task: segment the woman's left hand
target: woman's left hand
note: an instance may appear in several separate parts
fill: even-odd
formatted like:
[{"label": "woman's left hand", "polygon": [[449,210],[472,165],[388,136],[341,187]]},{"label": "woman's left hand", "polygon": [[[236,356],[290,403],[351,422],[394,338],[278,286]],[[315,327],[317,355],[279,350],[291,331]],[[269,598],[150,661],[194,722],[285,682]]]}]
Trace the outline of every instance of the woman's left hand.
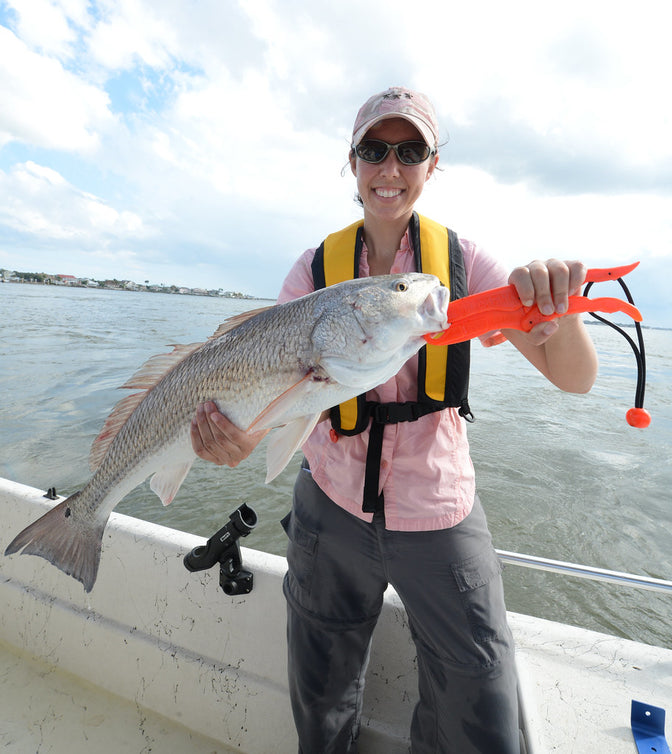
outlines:
[{"label": "woman's left hand", "polygon": [[263,430],[249,433],[240,429],[222,414],[218,410],[215,402],[208,402],[198,407],[190,428],[192,446],[195,453],[201,458],[217,465],[226,465],[233,468],[250,455],[269,430]]},{"label": "woman's left hand", "polygon": [[[525,266],[515,268],[509,276],[508,283],[514,285],[524,306],[531,306],[536,303],[541,313],[548,316],[555,313],[563,315],[567,312],[569,296],[579,293],[587,272],[585,265],[577,261],[561,261],[554,258],[546,261],[536,260]],[[559,325],[558,319],[538,324],[528,334],[528,341],[536,345],[541,345],[557,332]]]},{"label": "woman's left hand", "polygon": [[[527,333],[516,330],[505,330],[504,334],[529,361],[556,386],[565,391],[583,393],[590,389],[596,377],[598,364],[595,349],[579,314],[572,314],[537,324]],[[582,263],[574,261],[565,262],[552,259],[545,262],[537,260],[526,266],[514,269],[509,278],[509,283],[515,286],[523,305],[530,306],[536,304],[542,314],[549,316],[555,313],[562,315],[568,311],[568,297],[579,292],[588,272]]]}]

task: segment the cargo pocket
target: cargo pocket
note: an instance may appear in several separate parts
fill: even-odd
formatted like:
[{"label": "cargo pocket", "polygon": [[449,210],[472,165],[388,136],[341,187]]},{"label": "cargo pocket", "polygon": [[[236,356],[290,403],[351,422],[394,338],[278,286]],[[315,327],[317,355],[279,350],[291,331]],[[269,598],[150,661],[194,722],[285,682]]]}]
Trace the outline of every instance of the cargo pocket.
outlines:
[{"label": "cargo pocket", "polygon": [[288,537],[287,559],[288,563],[288,573],[291,585],[293,583],[310,594],[314,566],[314,562],[318,544],[318,536],[309,530],[302,524],[294,513],[290,511],[282,520],[281,524]]},{"label": "cargo pocket", "polygon": [[502,566],[494,550],[489,550],[452,566],[453,573],[471,631],[472,639],[483,651],[485,664],[491,664],[499,661],[503,653],[507,651],[511,643],[507,621],[502,582],[500,577]]}]

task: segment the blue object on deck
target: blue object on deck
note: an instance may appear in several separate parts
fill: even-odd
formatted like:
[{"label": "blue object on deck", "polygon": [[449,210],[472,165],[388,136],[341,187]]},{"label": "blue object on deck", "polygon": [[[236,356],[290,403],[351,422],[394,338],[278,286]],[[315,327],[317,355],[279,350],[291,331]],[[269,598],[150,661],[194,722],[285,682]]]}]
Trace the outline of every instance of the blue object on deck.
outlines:
[{"label": "blue object on deck", "polygon": [[632,700],[631,711],[631,724],[633,735],[639,754],[672,754],[665,738],[665,710],[657,707]]}]

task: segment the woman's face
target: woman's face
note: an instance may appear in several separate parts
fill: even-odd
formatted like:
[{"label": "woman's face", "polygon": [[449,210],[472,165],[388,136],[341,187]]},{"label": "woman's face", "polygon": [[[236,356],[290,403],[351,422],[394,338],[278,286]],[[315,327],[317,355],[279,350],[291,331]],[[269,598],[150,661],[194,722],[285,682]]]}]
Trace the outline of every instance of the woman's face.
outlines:
[{"label": "woman's face", "polygon": [[[392,220],[409,217],[414,205],[421,194],[425,183],[432,174],[438,161],[438,154],[431,156],[424,162],[417,165],[404,165],[398,159],[394,151],[390,150],[383,162],[375,164],[368,163],[353,154],[350,160],[352,171],[357,180],[357,187],[364,206],[365,214],[384,220]],[[424,141],[418,130],[407,120],[400,117],[382,121],[369,129],[365,138],[378,139],[393,144],[409,140]]]}]

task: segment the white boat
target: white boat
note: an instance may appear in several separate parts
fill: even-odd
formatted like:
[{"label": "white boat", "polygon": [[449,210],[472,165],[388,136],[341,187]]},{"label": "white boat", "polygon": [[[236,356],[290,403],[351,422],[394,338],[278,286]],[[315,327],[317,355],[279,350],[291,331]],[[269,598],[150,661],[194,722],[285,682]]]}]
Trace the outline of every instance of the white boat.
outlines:
[{"label": "white boat", "polygon": [[[230,596],[220,589],[218,568],[190,573],[183,564],[184,555],[205,542],[202,538],[114,513],[104,533],[101,567],[94,590],[86,595],[80,584],[38,557],[0,557],[0,747],[3,752],[53,754],[149,752],[204,754],[234,751],[250,754],[294,754],[297,749],[286,684],[285,606],[281,583],[287,565],[282,557],[242,548],[243,565],[254,573],[254,589],[246,595]],[[520,681],[521,733],[526,754],[562,753],[631,754],[637,751],[630,726],[631,699],[656,707],[672,709],[672,651],[511,612],[510,620],[516,639]],[[414,653],[403,606],[390,588],[376,633],[368,672],[360,749],[363,754],[395,754],[408,751],[407,737],[416,694]],[[14,535],[53,505],[40,490],[0,479],[1,552]],[[672,590],[670,582],[634,578],[642,587]],[[514,562],[522,556],[500,552],[504,561]],[[566,566],[546,562],[535,564],[562,570]],[[595,576],[620,579],[603,571]]]}]

